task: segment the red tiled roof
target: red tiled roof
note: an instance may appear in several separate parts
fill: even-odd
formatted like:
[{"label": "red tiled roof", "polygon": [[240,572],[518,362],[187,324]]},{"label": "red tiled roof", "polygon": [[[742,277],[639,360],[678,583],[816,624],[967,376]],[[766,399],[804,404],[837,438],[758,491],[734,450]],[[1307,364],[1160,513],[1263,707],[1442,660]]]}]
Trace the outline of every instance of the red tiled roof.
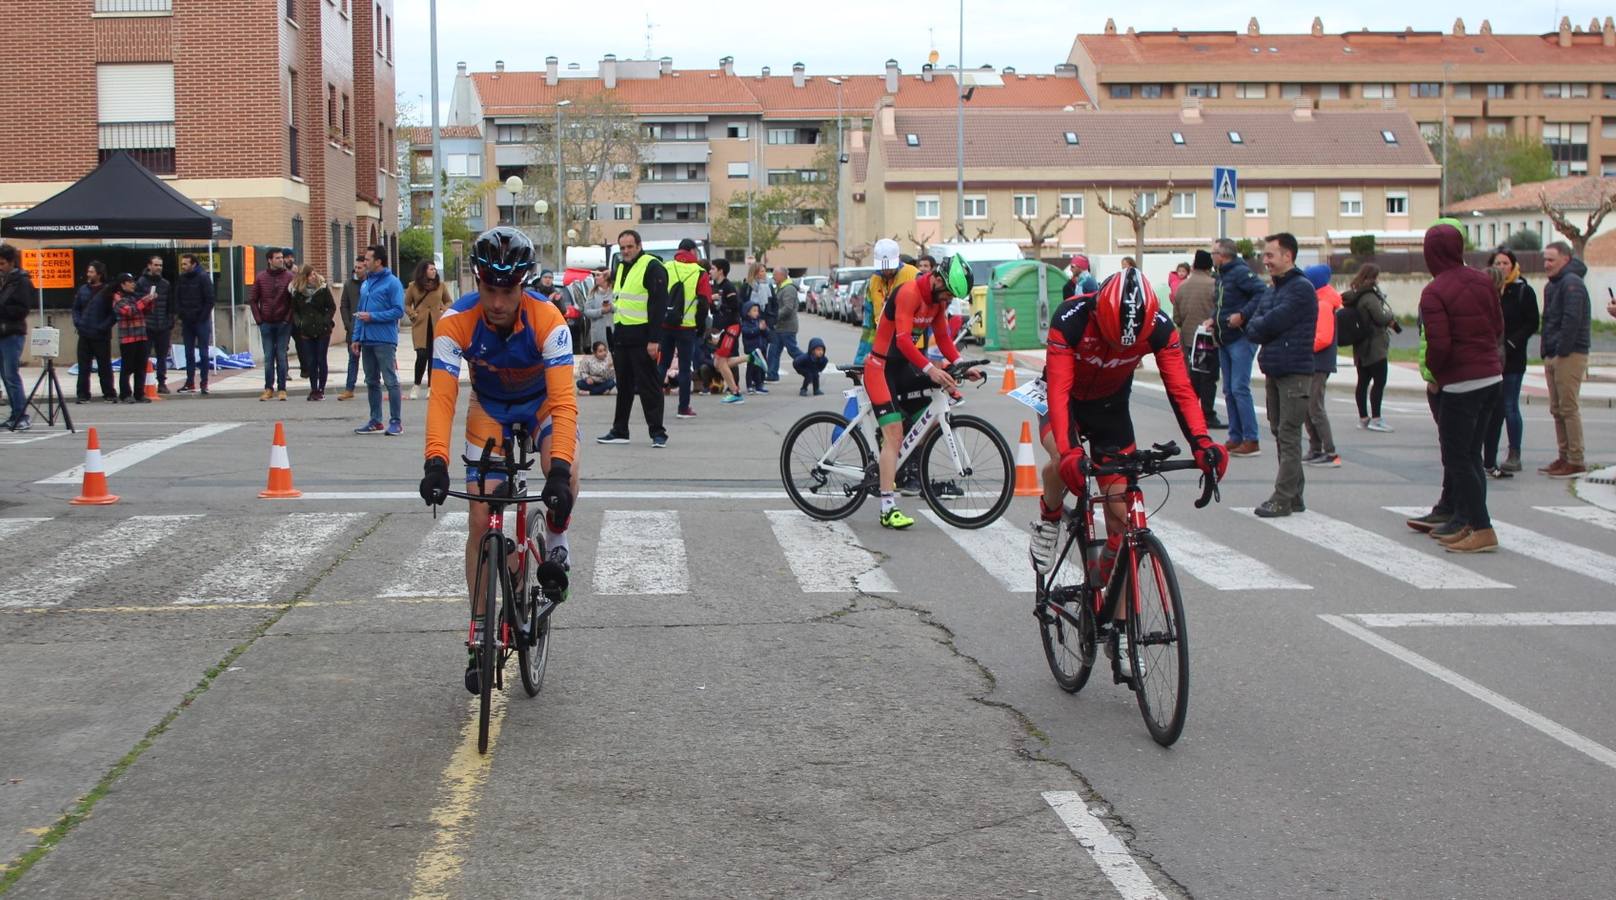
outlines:
[{"label": "red tiled roof", "polygon": [[[1405,112],[1387,111],[1315,113],[1311,121],[1296,121],[1289,111],[1203,111],[1199,122],[1184,122],[1176,111],[1017,111],[968,109],[966,117],[966,166],[988,168],[1173,167],[1197,173],[1216,165],[1345,167],[1356,171],[1368,167],[1431,167],[1430,179],[1438,179],[1436,164],[1415,123]],[[956,161],[956,119],[951,112],[898,112],[895,116],[895,136],[882,139],[888,170],[952,168]],[[1383,129],[1399,138],[1394,145],[1383,140]],[[1076,147],[1066,142],[1068,130],[1079,136]],[[1243,143],[1233,144],[1227,135],[1238,131]],[[915,134],[919,146],[907,146],[908,134]],[[1174,131],[1185,137],[1182,146],[1172,141]]]},{"label": "red tiled roof", "polygon": [[1551,203],[1564,209],[1589,210],[1597,208],[1605,198],[1616,192],[1616,177],[1576,176],[1546,181],[1520,184],[1512,187],[1507,197],[1496,192],[1477,196],[1449,206],[1450,213],[1532,210],[1540,210],[1540,198],[1546,195]]},{"label": "red tiled roof", "polygon": [[[706,114],[727,112],[757,115],[761,110],[754,96],[741,83],[742,79],[716,70],[680,70],[677,75],[650,79],[619,79],[612,95],[636,114]],[[556,85],[547,85],[545,72],[506,72],[501,73],[477,72],[471,76],[485,116],[519,116],[550,108],[560,100],[580,100],[603,93],[606,89],[601,78],[561,78]]]},{"label": "red tiled roof", "polygon": [[[442,139],[453,139],[479,138],[483,135],[476,126],[454,125],[444,125],[439,128]],[[431,127],[415,127],[408,129],[407,134],[410,143],[416,145],[431,144]]]},{"label": "red tiled roof", "polygon": [[1077,42],[1103,71],[1106,66],[1187,64],[1238,67],[1343,64],[1347,65],[1426,64],[1439,66],[1445,63],[1483,67],[1506,65],[1583,65],[1616,64],[1616,47],[1605,47],[1600,33],[1574,34],[1572,47],[1559,47],[1557,35],[1455,35],[1436,32],[1352,32],[1320,35],[1302,34],[1248,35],[1236,32],[1169,32],[1078,35]]},{"label": "red tiled roof", "polygon": [[1616,266],[1616,230],[1598,235],[1588,241],[1585,247],[1583,261],[1586,265],[1596,267],[1605,267]]}]

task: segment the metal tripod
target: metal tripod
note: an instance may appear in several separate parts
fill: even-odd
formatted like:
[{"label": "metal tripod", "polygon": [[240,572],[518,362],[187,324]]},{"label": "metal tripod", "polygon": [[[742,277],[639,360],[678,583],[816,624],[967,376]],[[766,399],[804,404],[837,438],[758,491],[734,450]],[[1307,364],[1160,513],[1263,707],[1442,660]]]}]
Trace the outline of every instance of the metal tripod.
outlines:
[{"label": "metal tripod", "polygon": [[[54,427],[57,423],[58,412],[66,428],[71,432],[76,433],[76,429],[72,424],[65,397],[56,374],[53,358],[46,358],[44,369],[30,392],[26,405],[40,414],[47,424]],[[38,395],[42,386],[45,387],[44,408],[40,409]]]}]

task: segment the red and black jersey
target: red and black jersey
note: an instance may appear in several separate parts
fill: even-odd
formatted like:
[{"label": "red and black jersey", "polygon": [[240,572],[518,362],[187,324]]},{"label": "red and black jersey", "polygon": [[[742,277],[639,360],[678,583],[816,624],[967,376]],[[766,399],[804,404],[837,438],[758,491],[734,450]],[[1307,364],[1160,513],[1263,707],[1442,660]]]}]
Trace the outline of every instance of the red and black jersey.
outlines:
[{"label": "red and black jersey", "polygon": [[1153,355],[1179,424],[1188,441],[1207,432],[1197,395],[1189,379],[1177,329],[1166,314],[1158,312],[1148,336],[1127,350],[1119,349],[1103,338],[1093,318],[1096,294],[1073,297],[1058,306],[1049,329],[1046,362],[1049,416],[1059,452],[1063,454],[1071,448],[1071,404],[1110,397],[1129,390],[1136,369],[1147,352]]},{"label": "red and black jersey", "polygon": [[932,296],[932,276],[921,276],[900,286],[896,293],[884,305],[873,342],[872,353],[883,360],[895,351],[920,370],[931,364],[925,353],[918,349],[916,339],[930,327],[938,348],[949,363],[959,360],[959,354],[949,332],[947,317],[948,301],[938,302]]}]

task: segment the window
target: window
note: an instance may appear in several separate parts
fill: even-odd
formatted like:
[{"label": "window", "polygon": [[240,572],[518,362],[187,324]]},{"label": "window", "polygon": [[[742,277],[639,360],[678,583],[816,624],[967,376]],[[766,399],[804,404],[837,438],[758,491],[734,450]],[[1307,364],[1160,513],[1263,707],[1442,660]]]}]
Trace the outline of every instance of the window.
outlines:
[{"label": "window", "polygon": [[1457,122],[1452,127],[1453,136],[1459,140],[1469,140],[1473,135],[1473,127],[1471,123],[1467,122]]},{"label": "window", "polygon": [[1388,190],[1385,195],[1385,208],[1387,216],[1408,216],[1408,195],[1407,191]]},{"label": "window", "polygon": [[495,142],[501,144],[518,144],[527,142],[529,135],[528,127],[524,125],[495,125]]},{"label": "window", "polygon": [[327,89],[326,116],[326,124],[328,135],[336,132],[338,125],[337,98],[337,91],[335,86],[328,82]]},{"label": "window", "polygon": [[750,162],[731,162],[727,164],[727,177],[731,179],[750,179]]},{"label": "window", "polygon": [[484,213],[484,201],[482,195],[477,195],[467,203],[467,217],[474,220],[483,218]]},{"label": "window", "polygon": [[100,158],[104,160],[120,150],[126,151],[156,174],[175,175],[175,128],[174,69],[171,63],[151,64],[102,64],[96,66]]},{"label": "window", "polygon": [[344,93],[341,99],[341,135],[345,141],[351,138],[350,124],[351,120],[351,104],[349,96]]},{"label": "window", "polygon": [[1290,197],[1290,214],[1292,218],[1313,218],[1315,214],[1315,195],[1313,191],[1302,191],[1292,190]]},{"label": "window", "polygon": [[1616,176],[1616,156],[1604,156],[1601,162],[1601,175],[1605,177]]},{"label": "window", "polygon": [[391,62],[393,58],[393,32],[391,16],[385,17],[385,34],[386,50],[385,55],[387,60]]},{"label": "window", "polygon": [[749,139],[749,125],[745,123],[732,123],[726,126],[726,137],[732,139]]},{"label": "window", "polygon": [[1395,133],[1389,130],[1382,130],[1380,134],[1385,143],[1391,145],[1398,145],[1398,139]]},{"label": "window", "polygon": [[1219,93],[1220,85],[1216,83],[1192,83],[1186,85],[1186,96],[1196,98],[1219,98]]},{"label": "window", "polygon": [[482,173],[482,158],[480,154],[450,153],[445,155],[445,173],[450,176],[475,177],[480,177]]},{"label": "window", "polygon": [[[341,278],[343,273],[351,271],[351,266],[342,265],[341,226],[336,220],[331,220],[330,225],[330,243],[329,250],[331,279],[335,280]],[[355,259],[352,255],[348,259]]]},{"label": "window", "polygon": [[1171,138],[1174,145],[1182,146],[1186,143],[1184,135],[1180,132],[1171,132]]},{"label": "window", "polygon": [[618,221],[627,221],[631,219],[632,215],[632,204],[613,204],[613,220]]},{"label": "window", "polygon": [[1145,212],[1154,207],[1157,202],[1157,194],[1153,191],[1139,192],[1135,197],[1137,208],[1141,213]]},{"label": "window", "polygon": [[1506,99],[1509,95],[1508,85],[1500,83],[1490,83],[1486,85],[1486,97],[1489,99]]},{"label": "window", "polygon": [[1243,137],[1239,131],[1230,131],[1226,133],[1231,144],[1243,144]]},{"label": "window", "polygon": [[1616,83],[1606,83],[1603,88],[1603,99],[1608,100],[1616,100]]},{"label": "window", "polygon": [[965,195],[964,199],[963,218],[968,219],[987,219],[987,196],[975,195]]},{"label": "window", "polygon": [[920,143],[918,135],[914,133],[907,133],[905,139],[906,146],[911,147],[918,147]]},{"label": "window", "polygon": [[1063,136],[1066,144],[1070,146],[1075,146],[1079,144],[1079,138],[1076,132],[1066,131]]},{"label": "window", "polygon": [[1280,93],[1281,98],[1288,99],[1294,99],[1304,97],[1303,86],[1298,83],[1286,83],[1281,85]]},{"label": "window", "polygon": [[1438,98],[1442,96],[1442,86],[1440,82],[1418,82],[1410,84],[1410,98]]},{"label": "window", "polygon": [[1498,137],[1505,136],[1508,132],[1508,125],[1504,122],[1494,122],[1490,121],[1486,123],[1486,134],[1490,137]]},{"label": "window", "polygon": [[1160,99],[1163,95],[1163,86],[1160,84],[1142,84],[1140,87],[1140,97],[1150,99]]},{"label": "window", "polygon": [[297,0],[285,0],[284,5],[284,15],[286,19],[295,22],[297,18],[296,11],[296,4]]},{"label": "window", "polygon": [[295,69],[288,68],[286,101],[286,124],[288,137],[289,159],[289,174],[295,178],[300,177],[300,152],[296,113],[298,90],[298,77]]},{"label": "window", "polygon": [[1542,98],[1547,99],[1566,99],[1585,98],[1589,97],[1588,84],[1584,83],[1549,83],[1542,86]]},{"label": "window", "polygon": [[1113,84],[1109,86],[1109,95],[1111,99],[1131,99],[1133,91],[1133,86],[1128,84]]},{"label": "window", "polygon": [[1264,191],[1245,191],[1244,209],[1245,215],[1255,217],[1266,217],[1268,213],[1268,193]]},{"label": "window", "polygon": [[1196,192],[1186,192],[1184,193],[1174,193],[1172,201],[1172,215],[1176,218],[1193,218],[1196,214]]},{"label": "window", "polygon": [[1062,194],[1059,199],[1060,207],[1060,213],[1063,217],[1076,218],[1084,217],[1084,194]]},{"label": "window", "polygon": [[1319,99],[1324,100],[1340,100],[1342,93],[1340,84],[1324,84],[1319,86]]},{"label": "window", "polygon": [[[171,12],[172,8],[171,0],[95,0],[94,12],[98,14],[140,13],[159,12]],[[288,10],[288,18],[292,14]]]},{"label": "window", "polygon": [[1395,99],[1395,86],[1390,83],[1367,83],[1362,85],[1362,98],[1367,99]]},{"label": "window", "polygon": [[304,221],[301,216],[294,215],[291,220],[291,246],[296,259],[304,259]]},{"label": "window", "polygon": [[940,197],[936,195],[925,195],[915,197],[915,219],[940,220]]},{"label": "window", "polygon": [[1602,120],[1601,133],[1601,137],[1605,139],[1616,139],[1616,118],[1607,117]]},{"label": "window", "polygon": [[819,143],[819,128],[769,128],[767,134],[767,142],[772,145],[813,144]]},{"label": "window", "polygon": [[1339,208],[1341,217],[1359,218],[1363,217],[1363,195],[1361,191],[1342,191],[1339,196]]},{"label": "window", "polygon": [[383,33],[381,26],[384,16],[382,5],[376,2],[373,21],[374,43],[374,49],[377,54],[384,54],[385,50],[384,44]]},{"label": "window", "polygon": [[1018,219],[1028,219],[1035,218],[1038,214],[1038,199],[1036,195],[1030,194],[1017,194],[1012,196],[1013,216]]},{"label": "window", "polygon": [[1562,176],[1588,174],[1588,126],[1584,123],[1562,123],[1544,122],[1542,142],[1550,149],[1551,160],[1557,173]]},{"label": "window", "polygon": [[1455,84],[1453,87],[1453,97],[1456,99],[1470,99],[1472,96],[1472,86],[1469,84]]},{"label": "window", "polygon": [[1236,85],[1236,97],[1240,99],[1264,99],[1267,95],[1267,85],[1263,83],[1240,83]]}]

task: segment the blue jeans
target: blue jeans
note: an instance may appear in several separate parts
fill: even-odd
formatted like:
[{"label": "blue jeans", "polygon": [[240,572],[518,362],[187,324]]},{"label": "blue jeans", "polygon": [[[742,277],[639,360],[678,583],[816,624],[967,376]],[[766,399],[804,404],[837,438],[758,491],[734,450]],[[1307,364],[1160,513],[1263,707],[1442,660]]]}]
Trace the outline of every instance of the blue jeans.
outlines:
[{"label": "blue jeans", "polygon": [[797,333],[791,332],[770,331],[769,342],[766,354],[768,381],[779,381],[779,365],[783,350],[789,352],[789,361],[794,361],[801,353],[797,343]]},{"label": "blue jeans", "polygon": [[201,370],[200,385],[205,389],[209,383],[209,373],[211,368],[210,345],[212,337],[212,320],[203,320],[195,323],[182,322],[181,326],[186,366],[185,385],[196,386],[196,370],[199,366]]},{"label": "blue jeans", "polygon": [[265,390],[285,390],[288,376],[288,350],[292,327],[288,321],[279,323],[263,323],[259,324],[264,356]]},{"label": "blue jeans", "polygon": [[3,381],[13,421],[26,415],[27,407],[27,396],[24,392],[19,370],[20,362],[25,344],[25,335],[15,335],[0,338],[0,381]]},{"label": "blue jeans", "polygon": [[1219,348],[1219,356],[1229,428],[1229,440],[1241,442],[1255,442],[1259,440],[1259,425],[1250,386],[1253,363],[1256,355],[1256,346],[1243,337]]},{"label": "blue jeans", "polygon": [[677,381],[679,388],[679,410],[689,409],[691,396],[691,373],[693,357],[695,352],[696,330],[664,330],[660,339],[660,359],[658,363],[658,388],[665,384],[671,359],[670,354],[676,348],[678,357]]},{"label": "blue jeans", "polygon": [[1483,468],[1491,469],[1499,465],[1498,452],[1501,433],[1507,430],[1508,440],[1508,453],[1518,455],[1521,448],[1524,426],[1519,404],[1519,399],[1524,375],[1520,373],[1504,373],[1500,401],[1493,406],[1483,446]]},{"label": "blue jeans", "polygon": [[388,396],[390,420],[401,420],[401,396],[395,363],[397,348],[395,344],[361,344],[361,355],[364,372],[371,422],[385,422],[381,416],[381,390],[384,382]]},{"label": "blue jeans", "polygon": [[358,377],[361,364],[361,356],[351,352],[351,343],[348,355],[348,362],[345,385],[346,390],[351,393],[355,390],[358,381]]}]

